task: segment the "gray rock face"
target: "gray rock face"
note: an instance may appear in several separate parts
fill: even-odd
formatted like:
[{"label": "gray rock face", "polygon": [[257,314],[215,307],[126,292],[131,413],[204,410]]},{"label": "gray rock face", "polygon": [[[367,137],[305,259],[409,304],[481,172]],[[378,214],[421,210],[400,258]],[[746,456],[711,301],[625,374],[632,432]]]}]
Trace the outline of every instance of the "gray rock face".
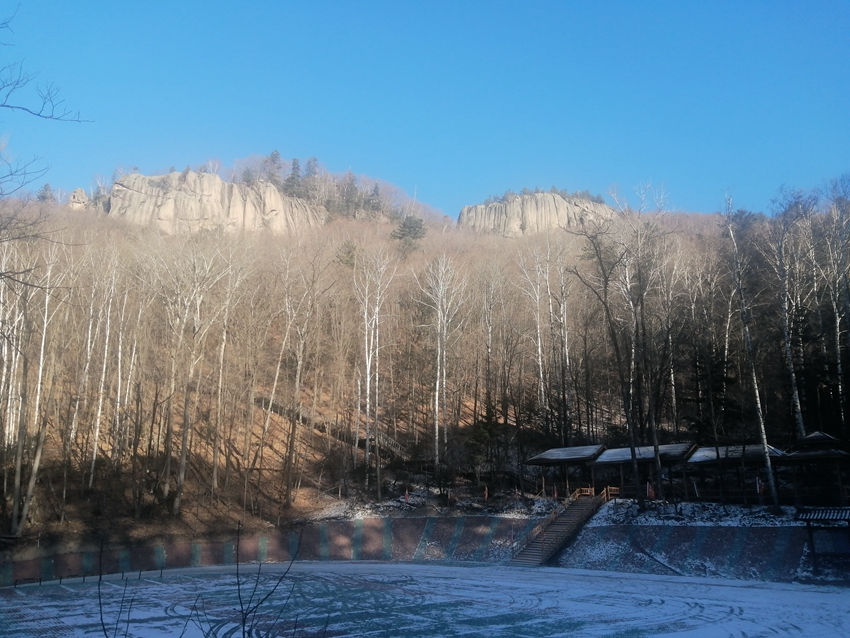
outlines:
[{"label": "gray rock face", "polygon": [[89,200],[85,192],[82,188],[78,188],[70,193],[68,204],[72,210],[83,210],[87,208],[89,204]]},{"label": "gray rock face", "polygon": [[174,172],[167,175],[150,177],[137,174],[126,175],[114,183],[110,196],[109,215],[136,225],[153,227],[166,234],[176,234],[208,229],[267,231],[278,234],[286,234],[321,226],[326,219],[325,209],[312,207],[302,200],[282,195],[274,185],[262,182],[251,186],[227,183],[215,174],[189,172]]},{"label": "gray rock face", "polygon": [[458,219],[458,227],[484,233],[493,233],[508,237],[513,237],[563,228],[580,228],[586,221],[606,219],[614,216],[614,210],[605,204],[600,204],[583,199],[565,198],[555,193],[534,193],[536,194],[518,196],[509,202],[467,206],[462,209]]}]

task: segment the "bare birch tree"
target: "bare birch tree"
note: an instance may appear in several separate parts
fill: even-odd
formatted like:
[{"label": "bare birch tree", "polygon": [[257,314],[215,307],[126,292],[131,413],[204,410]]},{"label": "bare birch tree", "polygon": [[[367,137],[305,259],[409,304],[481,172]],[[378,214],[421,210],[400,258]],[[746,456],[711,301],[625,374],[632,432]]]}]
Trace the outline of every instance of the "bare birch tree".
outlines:
[{"label": "bare birch tree", "polygon": [[439,470],[440,456],[440,428],[442,423],[445,444],[448,424],[445,417],[445,407],[447,392],[447,355],[452,334],[458,329],[458,314],[465,298],[466,277],[458,272],[451,259],[443,253],[430,263],[421,279],[417,276],[417,283],[422,296],[420,301],[431,313],[432,323],[425,326],[433,329],[435,350],[435,369],[433,409],[434,427],[434,450],[435,472]]},{"label": "bare birch tree", "polygon": [[[355,264],[353,286],[362,322],[361,327],[363,343],[363,369],[362,376],[365,386],[365,419],[364,423],[366,478],[366,487],[368,490],[371,441],[378,426],[379,407],[378,403],[379,361],[379,353],[381,346],[381,329],[384,310],[389,288],[396,274],[396,269],[391,258],[385,250],[379,249],[370,252],[364,251],[359,252]],[[356,434],[355,439],[355,454],[359,442]]]},{"label": "bare birch tree", "polygon": [[779,510],[779,499],[773,473],[759,388],[757,371],[754,354],[754,347],[751,335],[751,310],[744,282],[745,263],[737,242],[735,232],[735,212],[729,199],[724,219],[724,224],[731,240],[733,261],[732,270],[732,275],[739,304],[745,352],[749,368],[752,386],[760,439],[763,453],[767,482],[774,509]]}]

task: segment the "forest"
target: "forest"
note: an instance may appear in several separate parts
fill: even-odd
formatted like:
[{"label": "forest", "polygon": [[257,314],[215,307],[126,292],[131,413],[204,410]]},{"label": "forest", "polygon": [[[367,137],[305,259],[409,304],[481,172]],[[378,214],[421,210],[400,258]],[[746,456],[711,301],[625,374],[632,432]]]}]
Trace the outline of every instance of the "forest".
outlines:
[{"label": "forest", "polygon": [[391,487],[381,477],[389,466],[414,462],[445,481],[460,476],[522,490],[525,459],[550,447],[598,443],[624,447],[689,441],[701,444],[752,444],[763,440],[783,449],[816,429],[846,440],[850,294],[850,174],[816,192],[780,191],[768,215],[734,208],[712,215],[668,213],[645,191],[611,218],[516,240],[443,228],[397,209],[385,222],[352,214],[336,217],[320,230],[299,236],[206,232],[168,237],[120,224],[97,212],[71,211],[50,201],[4,201],[0,249],[0,407],[3,533],[14,536],[33,526],[91,515],[99,493],[112,492],[128,517],[178,516],[191,504],[223,499],[278,524],[301,489],[381,499]]}]

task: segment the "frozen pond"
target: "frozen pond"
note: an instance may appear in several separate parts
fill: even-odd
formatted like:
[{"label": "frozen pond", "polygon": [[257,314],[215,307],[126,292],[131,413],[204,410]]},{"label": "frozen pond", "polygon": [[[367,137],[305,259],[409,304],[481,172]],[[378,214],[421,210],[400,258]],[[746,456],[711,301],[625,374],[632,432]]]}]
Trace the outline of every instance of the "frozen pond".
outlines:
[{"label": "frozen pond", "polygon": [[5,637],[56,636],[102,636],[101,611],[108,636],[220,636],[239,636],[239,592],[246,606],[271,593],[257,611],[255,626],[273,636],[402,636],[406,638],[441,636],[601,636],[616,635],[743,636],[843,636],[850,625],[850,591],[839,587],[658,576],[550,568],[523,569],[500,566],[353,562],[298,562],[271,594],[286,565],[263,565],[259,579],[254,565],[242,570],[242,588],[237,588],[233,569],[203,568],[144,573],[124,582],[113,576],[101,583],[99,604],[97,583],[74,581],[0,589],[0,635]]}]

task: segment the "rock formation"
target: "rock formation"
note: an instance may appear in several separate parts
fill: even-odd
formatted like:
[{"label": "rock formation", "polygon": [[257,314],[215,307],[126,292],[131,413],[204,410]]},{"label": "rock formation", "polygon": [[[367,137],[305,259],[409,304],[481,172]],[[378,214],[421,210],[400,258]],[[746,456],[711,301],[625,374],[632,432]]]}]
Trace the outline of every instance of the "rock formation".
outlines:
[{"label": "rock formation", "polygon": [[73,210],[83,210],[89,207],[89,199],[85,192],[82,188],[78,188],[71,192],[68,202],[69,207]]},{"label": "rock formation", "polygon": [[612,217],[615,210],[604,204],[599,204],[588,200],[575,198],[565,198],[556,193],[536,193],[529,195],[517,195],[506,202],[468,206],[461,210],[458,220],[458,227],[470,229],[477,232],[494,233],[509,237],[513,237],[563,228],[578,228],[591,219],[604,219]]},{"label": "rock formation", "polygon": [[132,173],[119,179],[113,185],[108,209],[110,217],[124,220],[132,224],[152,227],[169,235],[206,229],[245,230],[264,230],[279,234],[285,234],[320,226],[324,223],[326,214],[323,208],[312,207],[303,200],[282,195],[272,183],[262,182],[249,186],[224,182],[218,175],[185,171],[150,177]]}]

